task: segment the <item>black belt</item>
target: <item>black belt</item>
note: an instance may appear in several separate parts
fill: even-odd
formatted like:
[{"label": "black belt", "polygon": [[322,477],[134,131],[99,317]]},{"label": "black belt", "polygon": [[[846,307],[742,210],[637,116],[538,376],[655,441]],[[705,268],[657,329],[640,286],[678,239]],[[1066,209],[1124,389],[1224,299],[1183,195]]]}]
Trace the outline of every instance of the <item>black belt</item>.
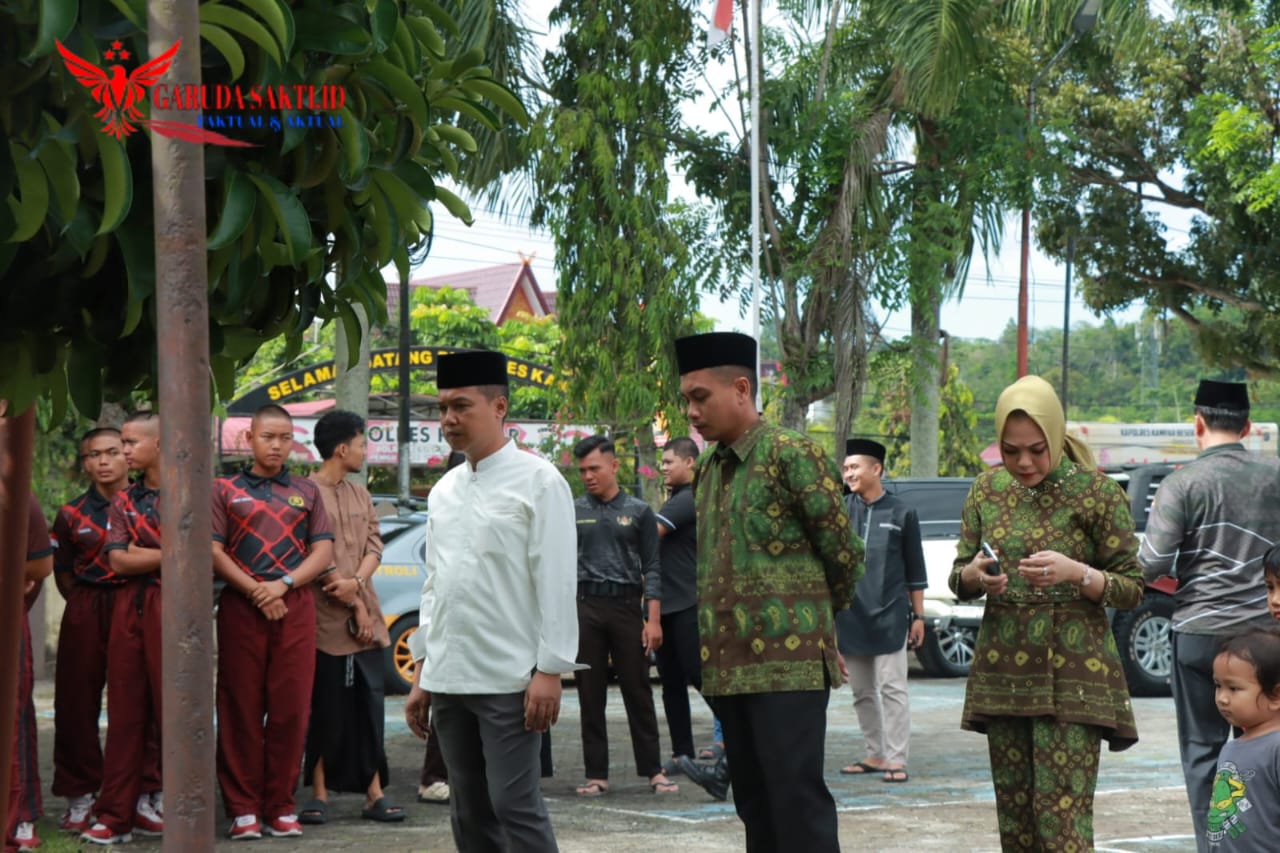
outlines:
[{"label": "black belt", "polygon": [[633,598],[638,599],[641,595],[641,586],[637,584],[625,584],[613,582],[597,581],[579,581],[578,586],[578,598],[593,597],[616,598]]}]

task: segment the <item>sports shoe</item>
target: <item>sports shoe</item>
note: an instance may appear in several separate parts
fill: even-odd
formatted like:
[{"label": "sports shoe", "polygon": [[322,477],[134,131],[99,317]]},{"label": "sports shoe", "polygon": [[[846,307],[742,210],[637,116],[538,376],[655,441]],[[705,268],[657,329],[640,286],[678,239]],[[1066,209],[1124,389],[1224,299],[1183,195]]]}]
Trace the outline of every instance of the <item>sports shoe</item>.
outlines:
[{"label": "sports shoe", "polygon": [[724,801],[727,797],[730,785],[730,777],[726,758],[722,757],[713,765],[694,762],[686,756],[679,756],[678,761],[685,776],[701,787],[716,800]]},{"label": "sports shoe", "polygon": [[134,819],[134,830],[137,834],[145,836],[159,836],[163,834],[163,819],[155,810],[149,795],[143,793],[138,801]]},{"label": "sports shoe", "polygon": [[262,826],[256,815],[242,815],[236,817],[228,833],[230,840],[256,840],[262,838]]},{"label": "sports shoe", "polygon": [[67,832],[79,833],[89,829],[92,824],[91,819],[91,812],[95,798],[89,794],[76,797],[68,798],[67,809],[59,821],[59,828]]},{"label": "sports shoe", "polygon": [[118,835],[102,823],[95,823],[92,827],[80,834],[81,840],[101,845],[112,845],[132,841],[132,833],[126,832]]},{"label": "sports shoe", "polygon": [[28,851],[34,851],[40,846],[41,842],[35,832],[34,825],[29,822],[20,822],[16,827],[13,839],[16,845],[16,850],[25,853]]},{"label": "sports shoe", "polygon": [[163,818],[164,812],[164,808],[163,791],[157,790],[149,794],[151,805],[156,814]]},{"label": "sports shoe", "polygon": [[266,825],[266,833],[274,837],[299,837],[303,834],[300,822],[295,814],[288,814],[269,819]]},{"label": "sports shoe", "polygon": [[447,782],[438,781],[426,786],[419,786],[418,797],[418,802],[440,804],[448,804],[451,792]]}]

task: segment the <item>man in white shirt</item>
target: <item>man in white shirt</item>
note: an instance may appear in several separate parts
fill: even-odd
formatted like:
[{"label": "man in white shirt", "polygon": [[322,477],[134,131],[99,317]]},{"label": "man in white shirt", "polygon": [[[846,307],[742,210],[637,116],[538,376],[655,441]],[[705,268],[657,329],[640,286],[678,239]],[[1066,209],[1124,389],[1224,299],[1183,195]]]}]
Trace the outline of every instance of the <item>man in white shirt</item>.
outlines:
[{"label": "man in white shirt", "polygon": [[541,734],[559,719],[562,675],[576,670],[578,631],[576,608],[576,537],[573,502],[567,482],[551,464],[519,449],[502,428],[508,407],[507,360],[500,352],[472,351],[440,357],[437,378],[442,430],[452,449],[465,453],[466,463],[448,472],[431,491],[428,503],[428,542],[419,629],[410,642],[418,676],[404,707],[408,724],[418,737],[425,737],[430,708],[450,778],[452,830],[459,850],[554,851],[558,849],[539,787]]}]

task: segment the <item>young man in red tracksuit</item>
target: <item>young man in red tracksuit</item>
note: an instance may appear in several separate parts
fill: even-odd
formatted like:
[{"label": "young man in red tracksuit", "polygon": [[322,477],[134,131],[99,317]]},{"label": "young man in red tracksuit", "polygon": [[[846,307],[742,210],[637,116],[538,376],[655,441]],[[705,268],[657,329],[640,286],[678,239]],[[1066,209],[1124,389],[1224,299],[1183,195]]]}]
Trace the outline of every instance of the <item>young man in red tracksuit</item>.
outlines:
[{"label": "young man in red tracksuit", "polygon": [[[53,547],[40,505],[33,492],[29,498],[26,544],[26,563],[24,573],[26,601],[23,612],[21,631],[21,651],[19,681],[15,711],[8,805],[3,847],[5,852],[34,850],[40,846],[40,839],[36,836],[29,808],[24,815],[23,798],[38,796],[38,781],[36,791],[24,790],[23,751],[31,749],[33,744],[23,743],[22,737],[33,737],[35,732],[24,732],[21,716],[30,703],[33,680],[30,632],[26,612],[35,597],[44,578],[51,572]],[[0,401],[0,412],[3,408],[4,401]]]},{"label": "young man in red tracksuit", "polygon": [[[110,507],[115,495],[129,485],[127,462],[119,428],[103,427],[90,430],[80,440],[80,462],[91,481],[90,488],[60,509],[53,525],[55,581],[66,602],[59,633],[54,701],[55,725],[53,795],[67,797],[67,809],[58,824],[62,830],[78,833],[91,827],[91,810],[103,780],[103,753],[98,730],[107,669],[107,654],[116,593],[127,585],[130,578],[112,571],[106,549]],[[152,737],[144,767],[144,792],[160,792],[159,755]]]},{"label": "young man in red tracksuit", "polygon": [[212,508],[214,572],[227,582],[218,607],[218,778],[228,816],[234,820],[228,834],[234,840],[257,839],[264,833],[278,837],[301,836],[294,797],[300,771],[309,714],[315,663],[316,613],[312,591],[303,588],[333,564],[333,534],[318,487],[308,479],[290,475],[284,467],[293,444],[292,418],[280,406],[266,405],[255,412],[248,435],[254,459],[249,469],[214,482]]},{"label": "young man in red tracksuit", "polygon": [[160,430],[159,417],[155,412],[140,412],[127,418],[122,428],[123,451],[129,467],[141,473],[137,481],[114,495],[109,515],[106,554],[111,570],[129,581],[114,594],[107,657],[108,726],[101,791],[94,808],[96,822],[81,834],[81,840],[106,845],[130,841],[133,833],[151,836],[163,834],[163,822],[150,793],[144,790],[144,773],[154,746],[149,746],[161,721],[162,659],[161,612]]}]

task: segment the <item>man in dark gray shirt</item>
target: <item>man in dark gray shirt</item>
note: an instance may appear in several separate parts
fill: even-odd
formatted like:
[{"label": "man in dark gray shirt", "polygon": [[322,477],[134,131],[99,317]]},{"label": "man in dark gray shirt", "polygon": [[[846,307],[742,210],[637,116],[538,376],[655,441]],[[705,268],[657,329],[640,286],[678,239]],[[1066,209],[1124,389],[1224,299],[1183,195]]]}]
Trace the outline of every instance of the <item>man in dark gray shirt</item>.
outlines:
[{"label": "man in dark gray shirt", "polygon": [[845,497],[853,527],[865,539],[865,572],[850,608],[836,612],[837,638],[840,652],[846,664],[854,697],[854,706],[865,743],[865,757],[841,770],[846,775],[883,774],[883,782],[899,783],[908,781],[907,764],[910,727],[907,650],[917,648],[923,639],[923,593],[928,584],[917,512],[883,488],[882,479],[885,447],[874,440],[848,440],[841,474],[852,493]]},{"label": "man in dark gray shirt", "polygon": [[1208,851],[1207,816],[1218,756],[1228,738],[1231,728],[1216,710],[1213,661],[1222,638],[1252,626],[1270,624],[1261,558],[1270,545],[1280,540],[1280,458],[1248,454],[1240,440],[1250,430],[1248,393],[1245,384],[1202,381],[1195,397],[1195,433],[1201,452],[1195,460],[1165,477],[1156,493],[1138,557],[1147,581],[1171,574],[1178,580],[1173,619],[1173,688],[1183,769],[1199,851]]},{"label": "man in dark gray shirt", "polygon": [[661,623],[664,641],[656,654],[662,683],[662,698],[671,740],[672,761],[663,768],[669,773],[678,771],[678,757],[695,757],[688,692],[688,686],[701,687],[701,664],[696,612],[697,594],[695,507],[692,491],[693,470],[698,454],[698,447],[688,436],[669,439],[662,450],[661,469],[670,495],[657,514],[662,578]]},{"label": "man in dark gray shirt", "polygon": [[656,793],[670,793],[679,790],[663,772],[655,708],[648,677],[649,653],[661,648],[663,636],[660,618],[662,591],[656,514],[646,503],[622,492],[617,483],[618,462],[613,442],[604,436],[592,436],[575,445],[574,454],[587,493],[575,501],[578,542],[578,594],[579,662],[590,668],[575,672],[580,707],[586,781],[576,789],[579,796],[598,796],[608,792],[608,739],[605,712],[610,664],[615,672],[626,710],[637,769]]}]

